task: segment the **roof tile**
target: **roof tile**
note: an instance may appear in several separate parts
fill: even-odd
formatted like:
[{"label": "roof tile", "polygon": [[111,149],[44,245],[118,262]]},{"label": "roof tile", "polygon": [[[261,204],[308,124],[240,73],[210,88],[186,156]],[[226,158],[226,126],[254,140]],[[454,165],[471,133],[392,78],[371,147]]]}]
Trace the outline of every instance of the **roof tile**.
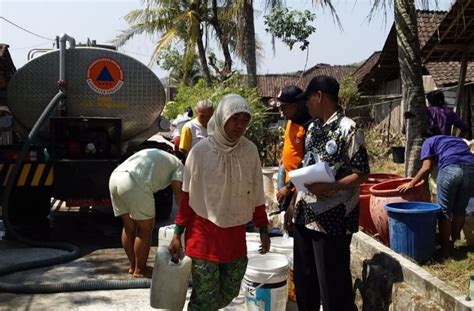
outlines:
[{"label": "roof tile", "polygon": [[[460,68],[460,62],[431,62],[426,64],[425,64],[429,72],[438,86],[446,86],[453,85],[458,83]],[[465,83],[474,82],[474,63],[469,63],[467,69]]]},{"label": "roof tile", "polygon": [[303,89],[305,89],[310,80],[317,75],[327,75],[333,77],[340,82],[345,75],[353,73],[356,68],[355,66],[347,65],[337,65],[333,66],[326,64],[318,64],[305,71],[300,80],[301,73],[285,74],[277,74],[257,75],[257,88],[258,94],[262,97],[276,97],[282,88],[291,85],[296,85]]}]

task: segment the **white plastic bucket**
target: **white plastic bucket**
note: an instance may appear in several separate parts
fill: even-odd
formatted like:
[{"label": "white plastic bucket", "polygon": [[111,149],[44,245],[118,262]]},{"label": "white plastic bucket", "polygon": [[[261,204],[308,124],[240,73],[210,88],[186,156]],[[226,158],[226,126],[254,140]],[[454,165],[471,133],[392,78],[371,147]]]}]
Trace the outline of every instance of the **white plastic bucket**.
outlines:
[{"label": "white plastic bucket", "polygon": [[293,254],[293,247],[294,243],[292,237],[287,237],[281,236],[283,237],[272,237],[271,240],[271,247],[270,252],[272,252],[286,255]]},{"label": "white plastic bucket", "polygon": [[244,278],[244,287],[246,306],[246,310],[251,311],[285,311],[288,297],[288,283],[287,285],[289,263],[285,255],[279,254],[270,254],[250,256]]},{"label": "white plastic bucket", "polygon": [[284,237],[271,237],[271,247],[270,252],[277,253],[286,255],[289,262],[289,267],[288,288],[288,299],[292,301],[296,301],[296,295],[293,274],[293,253],[294,241],[292,237],[288,237],[282,236]]},{"label": "white plastic bucket", "polygon": [[260,234],[256,232],[246,232],[246,241],[249,242],[256,242],[260,243]]},{"label": "white plastic bucket", "polygon": [[247,241],[246,243],[247,247],[247,256],[250,256],[259,254],[260,243],[251,241]]}]

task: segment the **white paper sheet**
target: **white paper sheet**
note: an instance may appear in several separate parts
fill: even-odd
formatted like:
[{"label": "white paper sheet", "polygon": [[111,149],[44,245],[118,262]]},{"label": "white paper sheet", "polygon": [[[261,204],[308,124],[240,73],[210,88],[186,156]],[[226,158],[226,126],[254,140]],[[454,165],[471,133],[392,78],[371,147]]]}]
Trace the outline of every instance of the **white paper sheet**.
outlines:
[{"label": "white paper sheet", "polygon": [[289,172],[289,177],[291,181],[296,187],[297,191],[307,191],[307,188],[303,185],[307,184],[311,184],[317,182],[327,183],[331,183],[335,182],[335,178],[331,169],[326,162],[318,162],[318,163],[294,170]]}]

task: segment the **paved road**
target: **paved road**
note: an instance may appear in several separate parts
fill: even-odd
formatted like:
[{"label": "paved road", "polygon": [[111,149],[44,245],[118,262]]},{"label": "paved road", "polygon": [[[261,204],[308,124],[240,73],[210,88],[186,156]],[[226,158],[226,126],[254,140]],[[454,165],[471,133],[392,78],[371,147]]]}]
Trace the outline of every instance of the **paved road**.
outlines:
[{"label": "paved road", "polygon": [[[120,244],[120,237],[121,224],[113,216],[110,208],[80,209],[69,209],[62,207],[57,211],[53,213],[51,236],[52,240],[68,242],[78,246],[81,250],[81,258],[68,263],[55,266],[20,272],[0,277],[0,281],[16,283],[43,282],[58,283],[56,282],[107,279],[130,279],[131,277],[127,272],[127,260]],[[129,290],[116,290],[32,295],[0,293],[0,310],[149,310],[153,310],[149,304],[149,289],[131,289]],[[34,249],[4,240],[0,244],[0,267],[13,262],[25,261],[57,255],[62,251],[49,249]],[[225,310],[245,310],[245,301],[242,294]],[[155,227],[153,245],[157,244],[157,232],[159,227],[170,223],[174,217],[175,209],[170,220],[157,222]],[[156,250],[155,246],[151,251],[150,259],[152,263]],[[296,310],[294,303],[289,303],[287,310]]]}]

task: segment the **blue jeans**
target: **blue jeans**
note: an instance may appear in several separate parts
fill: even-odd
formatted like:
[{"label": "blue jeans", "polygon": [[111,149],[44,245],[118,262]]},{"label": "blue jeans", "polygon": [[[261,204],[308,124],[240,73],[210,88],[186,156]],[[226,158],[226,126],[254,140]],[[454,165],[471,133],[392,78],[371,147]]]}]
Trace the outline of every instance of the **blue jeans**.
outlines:
[{"label": "blue jeans", "polygon": [[455,216],[464,216],[469,200],[474,194],[474,164],[451,164],[438,171],[437,182],[437,202],[441,209],[441,216],[443,219],[450,220]]}]

